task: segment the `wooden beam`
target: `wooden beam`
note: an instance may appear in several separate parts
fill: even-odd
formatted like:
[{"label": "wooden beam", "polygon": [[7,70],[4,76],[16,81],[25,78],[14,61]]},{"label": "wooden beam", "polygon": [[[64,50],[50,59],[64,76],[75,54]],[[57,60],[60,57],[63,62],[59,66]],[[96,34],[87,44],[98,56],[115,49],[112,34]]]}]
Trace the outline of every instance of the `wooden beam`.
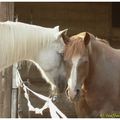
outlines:
[{"label": "wooden beam", "polygon": [[[3,106],[3,99],[2,92],[3,94],[2,85],[2,72],[0,72],[0,86],[1,90],[0,91],[0,108],[4,107]],[[2,117],[2,109],[0,109],[0,117]]]},{"label": "wooden beam", "polygon": [[[4,106],[0,107],[0,117],[8,118],[11,117],[11,98],[12,82],[12,67],[11,67],[5,70],[5,79],[6,80],[2,81],[1,75],[0,78],[0,88],[3,89],[4,94],[1,94],[0,92],[0,103],[2,103],[2,99],[4,99],[3,101],[3,105]],[[0,21],[5,21],[9,20],[13,21],[14,19],[14,3],[12,2],[0,2]],[[3,81],[4,83],[2,86],[2,84]],[[1,96],[2,95],[4,96]]]},{"label": "wooden beam", "polygon": [[10,113],[11,109],[11,95],[12,81],[12,67],[11,67],[5,70],[5,77],[4,84],[3,89],[4,87],[4,95],[3,108],[3,112],[2,116],[5,118],[10,118],[11,116],[11,111]]},{"label": "wooden beam", "polygon": [[11,118],[17,118],[18,116],[18,90],[16,84],[16,78],[18,77],[16,72],[17,64],[17,63],[13,65],[12,78],[12,94],[11,107]]},{"label": "wooden beam", "polygon": [[12,2],[0,2],[0,21],[5,21],[9,20],[13,21],[14,19],[14,3]]}]

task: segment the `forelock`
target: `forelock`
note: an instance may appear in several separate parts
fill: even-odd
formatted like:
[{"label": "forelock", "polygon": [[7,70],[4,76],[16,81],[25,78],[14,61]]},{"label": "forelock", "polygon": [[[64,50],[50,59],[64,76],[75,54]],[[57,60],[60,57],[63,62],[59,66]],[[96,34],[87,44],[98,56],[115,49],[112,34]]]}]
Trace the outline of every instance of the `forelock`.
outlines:
[{"label": "forelock", "polygon": [[84,49],[85,48],[83,39],[79,37],[74,36],[70,38],[70,43],[69,41],[68,45],[66,45],[64,53],[64,59],[67,60],[71,59],[72,57],[77,56],[83,53]]}]

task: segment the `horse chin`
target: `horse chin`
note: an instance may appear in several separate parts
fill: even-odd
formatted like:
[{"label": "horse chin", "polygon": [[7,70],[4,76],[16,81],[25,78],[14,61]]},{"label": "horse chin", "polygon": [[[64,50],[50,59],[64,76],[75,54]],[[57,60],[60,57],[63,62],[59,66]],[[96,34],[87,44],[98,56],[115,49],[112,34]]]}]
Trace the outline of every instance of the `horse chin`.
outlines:
[{"label": "horse chin", "polygon": [[73,99],[70,100],[74,102],[75,102],[79,101],[80,97],[80,93],[77,93]]}]

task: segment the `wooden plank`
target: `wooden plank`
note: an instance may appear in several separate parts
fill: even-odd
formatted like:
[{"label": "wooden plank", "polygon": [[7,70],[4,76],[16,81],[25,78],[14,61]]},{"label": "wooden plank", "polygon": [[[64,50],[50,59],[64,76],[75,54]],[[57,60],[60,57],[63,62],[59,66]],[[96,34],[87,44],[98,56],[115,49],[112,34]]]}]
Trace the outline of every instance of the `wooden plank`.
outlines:
[{"label": "wooden plank", "polygon": [[[2,98],[2,91],[3,93],[2,88],[2,72],[0,72],[0,86],[1,90],[0,91],[0,108],[2,108],[2,104],[3,100],[2,101],[3,96]],[[0,117],[2,117],[2,109],[0,109]]]},{"label": "wooden plank", "polygon": [[17,100],[18,96],[18,93],[17,88],[12,88],[12,95],[11,108],[11,118],[17,118],[18,114],[17,116],[18,107],[17,105],[18,103],[18,98]]},{"label": "wooden plank", "polygon": [[12,81],[12,67],[11,67],[5,70],[5,79],[3,89],[4,87],[4,95],[3,108],[3,112],[2,116],[5,118],[10,118],[11,116],[10,112],[11,110],[11,95]]},{"label": "wooden plank", "polygon": [[12,94],[11,107],[11,118],[16,118],[17,117],[18,105],[17,107],[18,103],[18,90],[16,84],[17,73],[16,72],[17,64],[14,64],[13,66],[12,79]]},{"label": "wooden plank", "polygon": [[[4,118],[8,117],[7,118],[11,117],[10,110],[11,112],[11,94],[12,78],[12,67],[9,68],[5,70],[5,80],[3,81],[1,82],[4,82],[4,83],[1,89],[5,90],[3,91],[4,93],[2,97],[3,98],[4,98],[3,102],[3,106],[0,108],[0,112],[1,110],[2,112],[0,115],[0,117],[4,117]],[[4,21],[11,20],[13,21],[14,17],[14,3],[10,2],[0,2],[0,21]],[[0,87],[2,84],[0,81]],[[0,98],[0,102],[2,102],[2,101]],[[1,81],[1,77],[0,80]]]},{"label": "wooden plank", "polygon": [[0,2],[0,21],[4,21],[11,20],[13,21],[14,17],[14,3],[12,2]]},{"label": "wooden plank", "polygon": [[[39,25],[51,27],[51,26],[58,25],[63,29],[63,27],[69,29],[69,34],[71,35],[84,31],[88,31],[94,34],[99,37],[108,39],[109,37],[111,40],[111,34],[112,36],[111,29],[112,31],[111,26],[112,21],[111,16],[112,12],[111,11],[112,7],[111,6],[112,3],[96,3],[92,4],[88,3],[24,3],[20,2],[22,3],[15,3],[15,7],[16,9],[15,14],[18,14],[19,16],[19,20],[22,21],[30,23],[31,17],[32,14],[32,18],[33,24],[37,24]],[[26,10],[27,8],[27,12]]]}]

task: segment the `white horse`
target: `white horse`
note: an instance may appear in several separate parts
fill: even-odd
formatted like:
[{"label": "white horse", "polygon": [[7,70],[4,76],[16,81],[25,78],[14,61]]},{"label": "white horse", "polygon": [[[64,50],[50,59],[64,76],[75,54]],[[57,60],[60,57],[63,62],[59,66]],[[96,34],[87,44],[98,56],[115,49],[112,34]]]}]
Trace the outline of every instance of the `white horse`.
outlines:
[{"label": "white horse", "polygon": [[34,25],[31,25],[19,22],[12,22],[8,21],[6,22],[0,22],[0,71],[4,69],[17,62],[24,60],[32,60],[39,64],[41,67],[43,69],[50,80],[51,81],[47,81],[51,86],[51,87],[53,91],[56,87],[56,81],[60,81],[57,79],[62,78],[66,75],[65,74],[64,67],[61,55],[59,54],[63,52],[64,48],[64,44],[62,39],[62,35],[66,33],[67,29],[64,30],[59,32],[59,26],[57,26],[53,28],[47,28]]}]

